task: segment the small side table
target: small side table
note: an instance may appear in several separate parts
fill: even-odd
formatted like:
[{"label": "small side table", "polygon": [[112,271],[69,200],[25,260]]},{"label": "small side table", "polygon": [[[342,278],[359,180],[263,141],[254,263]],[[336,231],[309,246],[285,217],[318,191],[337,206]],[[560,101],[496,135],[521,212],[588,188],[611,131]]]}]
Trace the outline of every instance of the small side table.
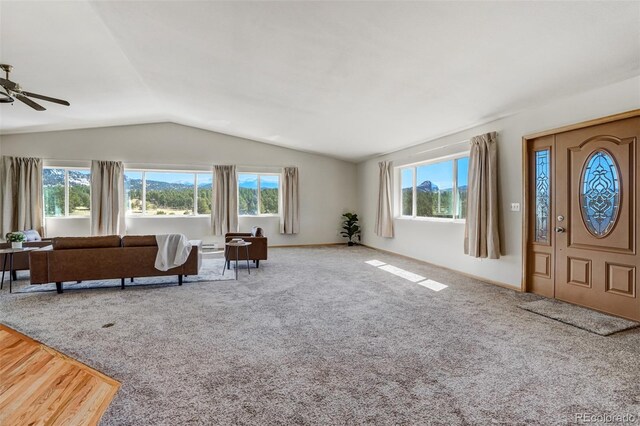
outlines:
[{"label": "small side table", "polygon": [[250,276],[249,255],[248,247],[253,243],[244,241],[242,242],[227,242],[225,245],[230,248],[226,251],[225,258],[225,262],[224,262],[222,275],[224,275],[227,266],[227,262],[229,262],[229,254],[232,248],[235,247],[236,254],[235,259],[235,279],[238,280],[238,263],[239,251],[240,247],[245,247],[246,258],[248,271]]},{"label": "small side table", "polygon": [[2,277],[0,281],[0,291],[3,287],[4,279],[7,263],[7,259],[9,259],[9,282],[10,294],[12,291],[12,284],[14,271],[13,268],[13,257],[15,253],[19,253],[31,251],[37,248],[34,247],[25,247],[21,248],[14,248],[0,249],[0,255],[3,255],[4,260],[3,263],[2,273]]}]

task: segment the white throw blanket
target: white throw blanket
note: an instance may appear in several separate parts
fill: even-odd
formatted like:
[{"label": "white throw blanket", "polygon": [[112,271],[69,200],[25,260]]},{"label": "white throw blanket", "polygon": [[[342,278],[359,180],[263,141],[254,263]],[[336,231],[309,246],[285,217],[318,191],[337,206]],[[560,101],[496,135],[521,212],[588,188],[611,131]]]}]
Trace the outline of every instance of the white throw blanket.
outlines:
[{"label": "white throw blanket", "polygon": [[187,239],[185,235],[181,234],[166,234],[164,235],[156,235],[158,251],[155,263],[155,268],[161,271],[165,271],[183,265],[187,260],[190,254],[192,247],[191,243]]}]

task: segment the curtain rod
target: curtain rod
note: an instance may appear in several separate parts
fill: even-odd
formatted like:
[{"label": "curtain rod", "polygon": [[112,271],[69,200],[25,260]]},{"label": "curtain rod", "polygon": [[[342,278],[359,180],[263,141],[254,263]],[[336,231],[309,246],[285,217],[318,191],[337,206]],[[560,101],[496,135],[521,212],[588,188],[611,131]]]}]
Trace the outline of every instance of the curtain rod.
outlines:
[{"label": "curtain rod", "polygon": [[414,153],[409,156],[411,157],[429,152],[442,149],[464,144],[469,144],[470,140],[468,139],[463,141],[455,143],[432,148]]},{"label": "curtain rod", "polygon": [[[455,143],[432,148],[414,153],[409,156],[411,157],[433,151],[446,148],[464,144],[469,144],[471,143],[471,139],[467,139],[460,142]],[[499,135],[499,132],[495,131],[496,132],[486,132],[489,133],[496,133],[496,135]]]},{"label": "curtain rod", "polygon": [[[177,164],[175,163],[142,162],[136,161],[122,161],[124,165],[128,164],[153,165],[162,167],[163,166],[172,166],[205,167],[208,169],[212,169],[214,165],[234,165],[240,168],[256,168],[265,167],[274,168],[297,167],[290,165],[286,166],[276,165],[247,165],[231,164],[223,163],[225,164],[203,163],[192,163],[188,164],[182,163]],[[50,158],[40,158],[44,161],[55,161],[67,163],[78,162],[90,162],[93,160],[83,159],[72,159]],[[110,161],[118,161],[116,160],[107,160]]]}]

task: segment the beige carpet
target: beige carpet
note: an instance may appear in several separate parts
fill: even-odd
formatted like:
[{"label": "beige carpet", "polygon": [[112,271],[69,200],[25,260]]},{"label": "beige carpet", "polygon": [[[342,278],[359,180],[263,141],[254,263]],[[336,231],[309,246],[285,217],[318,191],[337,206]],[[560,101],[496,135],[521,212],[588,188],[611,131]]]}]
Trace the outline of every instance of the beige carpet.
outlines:
[{"label": "beige carpet", "polygon": [[[103,418],[104,425],[264,425],[279,424],[326,425],[371,424],[381,425],[572,424],[579,413],[640,415],[640,331],[636,329],[603,337],[518,308],[519,304],[539,298],[489,285],[435,267],[360,247],[270,248],[269,259],[249,275],[242,269],[239,281],[196,282],[178,286],[138,287],[123,291],[108,289],[55,293],[10,294],[0,291],[0,321],[120,380],[122,387]],[[448,286],[438,292],[368,263],[374,259],[424,278]]]}]

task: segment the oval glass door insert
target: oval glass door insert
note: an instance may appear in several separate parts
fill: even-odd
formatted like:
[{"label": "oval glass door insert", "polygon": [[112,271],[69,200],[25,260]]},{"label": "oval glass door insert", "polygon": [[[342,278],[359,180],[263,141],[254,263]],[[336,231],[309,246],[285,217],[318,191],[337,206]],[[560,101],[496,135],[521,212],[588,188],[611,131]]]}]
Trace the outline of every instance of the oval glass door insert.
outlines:
[{"label": "oval glass door insert", "polygon": [[619,173],[616,163],[610,154],[604,150],[596,150],[588,159],[583,170],[580,195],[580,204],[583,220],[590,233],[596,237],[601,238],[609,234],[615,225],[620,207],[620,190]]}]

